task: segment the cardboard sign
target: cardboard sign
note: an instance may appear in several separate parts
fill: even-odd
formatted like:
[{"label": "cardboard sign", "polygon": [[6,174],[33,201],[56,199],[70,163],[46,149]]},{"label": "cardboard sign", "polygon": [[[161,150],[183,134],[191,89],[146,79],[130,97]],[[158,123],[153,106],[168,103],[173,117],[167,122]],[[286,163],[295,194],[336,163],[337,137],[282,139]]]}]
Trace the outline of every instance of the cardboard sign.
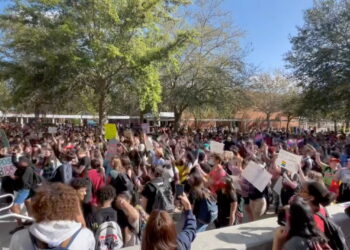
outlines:
[{"label": "cardboard sign", "polygon": [[210,151],[213,153],[223,154],[224,152],[224,145],[225,144],[214,141],[210,141]]},{"label": "cardboard sign", "polygon": [[151,133],[150,132],[150,127],[148,123],[145,123],[141,124],[142,131],[147,134]]},{"label": "cardboard sign", "polygon": [[242,172],[242,176],[256,188],[261,192],[264,190],[269,183],[272,177],[272,175],[267,171],[256,163],[252,161],[250,161],[247,166]]},{"label": "cardboard sign", "polygon": [[287,151],[281,149],[279,152],[276,162],[276,163],[279,167],[284,168],[289,171],[293,173],[297,173],[299,168],[299,166],[302,160],[302,156],[296,155]]},{"label": "cardboard sign", "polygon": [[57,132],[57,127],[48,127],[48,133],[52,134],[56,134]]},{"label": "cardboard sign", "polygon": [[104,125],[105,133],[105,139],[107,140],[116,139],[118,138],[118,134],[116,124],[106,124]]},{"label": "cardboard sign", "polygon": [[0,177],[9,176],[13,175],[15,173],[16,169],[13,165],[11,157],[7,157],[5,158],[1,158],[0,161]]},{"label": "cardboard sign", "polygon": [[0,148],[10,147],[8,146],[10,146],[9,143],[8,139],[4,130],[2,129],[0,129]]}]

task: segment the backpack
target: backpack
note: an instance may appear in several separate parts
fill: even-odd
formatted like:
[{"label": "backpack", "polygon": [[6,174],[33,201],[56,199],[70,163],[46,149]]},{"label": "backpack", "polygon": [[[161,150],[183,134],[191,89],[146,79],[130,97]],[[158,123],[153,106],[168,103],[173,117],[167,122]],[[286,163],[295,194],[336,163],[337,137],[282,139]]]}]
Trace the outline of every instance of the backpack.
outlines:
[{"label": "backpack", "polygon": [[207,199],[203,199],[200,204],[199,214],[197,218],[197,220],[203,224],[209,224],[213,222],[217,219],[218,215],[218,207],[216,202],[208,198]]},{"label": "backpack", "polygon": [[43,242],[42,242],[35,237],[35,236],[30,233],[29,233],[34,249],[34,250],[38,250],[38,242],[40,242],[45,245],[47,245],[47,247],[43,248],[39,248],[42,250],[69,250],[70,245],[71,245],[79,233],[82,229],[81,227],[78,231],[77,231],[71,236],[69,241],[66,247],[62,247],[62,242],[59,246],[53,247],[54,248],[48,246],[47,243]]},{"label": "backpack", "polygon": [[112,178],[110,184],[116,189],[117,193],[118,194],[119,194],[125,191],[130,191],[132,194],[133,192],[134,185],[130,179],[126,174],[121,174],[120,172],[116,178]]},{"label": "backpack", "polygon": [[336,224],[334,222],[331,218],[323,216],[321,213],[315,213],[324,221],[325,227],[325,234],[329,241],[328,243],[333,250],[349,250],[342,229]]},{"label": "backpack", "polygon": [[154,210],[164,210],[168,212],[172,212],[174,209],[174,201],[172,192],[171,187],[170,185],[166,185],[163,181],[159,182],[151,182],[151,185],[155,187],[156,191],[154,202],[152,208]]},{"label": "backpack", "polygon": [[67,163],[64,163],[56,169],[53,174],[53,176],[51,179],[52,182],[61,182],[67,184],[69,184],[73,177],[73,172],[71,164]]},{"label": "backpack", "polygon": [[121,229],[117,223],[113,221],[108,221],[103,223],[98,227],[98,228],[95,235],[96,243],[96,250],[110,250],[119,249],[123,247],[123,241]]}]

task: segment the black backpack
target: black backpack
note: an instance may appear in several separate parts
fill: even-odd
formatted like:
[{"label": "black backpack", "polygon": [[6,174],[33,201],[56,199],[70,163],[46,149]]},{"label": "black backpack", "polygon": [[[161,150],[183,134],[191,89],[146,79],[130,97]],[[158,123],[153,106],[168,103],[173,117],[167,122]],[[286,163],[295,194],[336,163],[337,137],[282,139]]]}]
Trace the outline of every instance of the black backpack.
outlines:
[{"label": "black backpack", "polygon": [[315,213],[324,221],[325,227],[325,234],[329,241],[328,243],[330,247],[334,250],[349,250],[342,230],[331,218],[323,216],[321,213]]},{"label": "black backpack", "polygon": [[127,174],[119,173],[117,177],[111,179],[111,184],[116,190],[117,194],[119,194],[125,191],[129,191],[131,194],[133,193],[134,185],[132,182],[132,181]]},{"label": "black backpack", "polygon": [[169,212],[173,212],[174,208],[175,208],[174,204],[174,200],[170,184],[167,183],[163,181],[155,181],[150,183],[151,185],[155,187],[156,191],[154,202],[152,208],[152,210],[163,210]]}]

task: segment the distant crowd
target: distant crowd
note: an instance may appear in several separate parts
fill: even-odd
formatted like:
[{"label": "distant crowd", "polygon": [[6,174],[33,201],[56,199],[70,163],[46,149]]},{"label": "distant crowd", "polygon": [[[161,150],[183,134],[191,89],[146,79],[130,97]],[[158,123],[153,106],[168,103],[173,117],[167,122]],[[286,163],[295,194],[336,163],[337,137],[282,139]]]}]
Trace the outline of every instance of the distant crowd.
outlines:
[{"label": "distant crowd", "polygon": [[[22,126],[15,123],[1,123],[0,158],[10,158],[14,171],[10,174],[0,175],[1,193],[10,193],[15,195],[11,213],[21,214],[23,203],[32,221],[17,220],[18,226],[12,230],[10,250],[59,249],[115,249],[139,245],[142,250],[161,250],[190,249],[197,233],[213,228],[221,228],[261,219],[269,210],[276,214],[281,227],[275,233],[273,250],[316,249],[348,249],[340,228],[335,227],[325,208],[332,203],[350,202],[350,136],[340,133],[328,132],[300,131],[296,134],[283,131],[254,131],[246,134],[223,128],[190,131],[185,129],[176,132],[169,128],[159,128],[151,133],[142,129],[118,128],[115,138],[107,138],[98,127],[77,127],[66,124],[58,126],[53,130],[41,124],[35,123]],[[250,180],[248,170],[256,166],[268,177],[264,186]],[[285,151],[297,160],[294,170],[277,161]]]}]

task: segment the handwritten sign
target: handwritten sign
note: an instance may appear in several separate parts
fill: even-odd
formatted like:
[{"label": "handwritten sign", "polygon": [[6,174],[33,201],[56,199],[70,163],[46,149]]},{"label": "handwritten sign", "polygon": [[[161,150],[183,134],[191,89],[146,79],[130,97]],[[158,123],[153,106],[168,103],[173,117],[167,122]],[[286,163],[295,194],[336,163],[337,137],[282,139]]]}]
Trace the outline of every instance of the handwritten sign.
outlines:
[{"label": "handwritten sign", "polygon": [[11,158],[12,157],[8,157],[4,158],[0,158],[0,177],[9,176],[13,175],[15,173],[16,169],[13,165]]},{"label": "handwritten sign", "polygon": [[210,141],[210,151],[213,153],[223,154],[224,152],[224,145],[225,144],[214,141]]},{"label": "handwritten sign", "polygon": [[264,190],[270,181],[272,177],[272,175],[262,167],[260,166],[256,163],[252,161],[250,161],[247,166],[242,172],[242,176],[256,188],[261,192]]},{"label": "handwritten sign", "polygon": [[0,129],[0,148],[2,148],[9,147],[9,143],[8,139],[4,130]]},{"label": "handwritten sign", "polygon": [[56,134],[57,132],[57,127],[48,127],[48,133],[52,134]]},{"label": "handwritten sign", "polygon": [[299,164],[301,163],[302,157],[303,156],[296,155],[287,151],[283,150],[280,150],[277,158],[276,163],[279,167],[283,168],[293,173],[297,173],[299,168]]},{"label": "handwritten sign", "polygon": [[114,139],[118,138],[118,134],[116,124],[106,124],[104,125],[105,133],[105,139],[108,140]]},{"label": "handwritten sign", "polygon": [[106,156],[107,160],[111,160],[112,158],[112,157],[116,156],[118,152],[117,151],[117,147],[118,141],[115,139],[113,139],[109,141],[107,145],[107,149]]}]

